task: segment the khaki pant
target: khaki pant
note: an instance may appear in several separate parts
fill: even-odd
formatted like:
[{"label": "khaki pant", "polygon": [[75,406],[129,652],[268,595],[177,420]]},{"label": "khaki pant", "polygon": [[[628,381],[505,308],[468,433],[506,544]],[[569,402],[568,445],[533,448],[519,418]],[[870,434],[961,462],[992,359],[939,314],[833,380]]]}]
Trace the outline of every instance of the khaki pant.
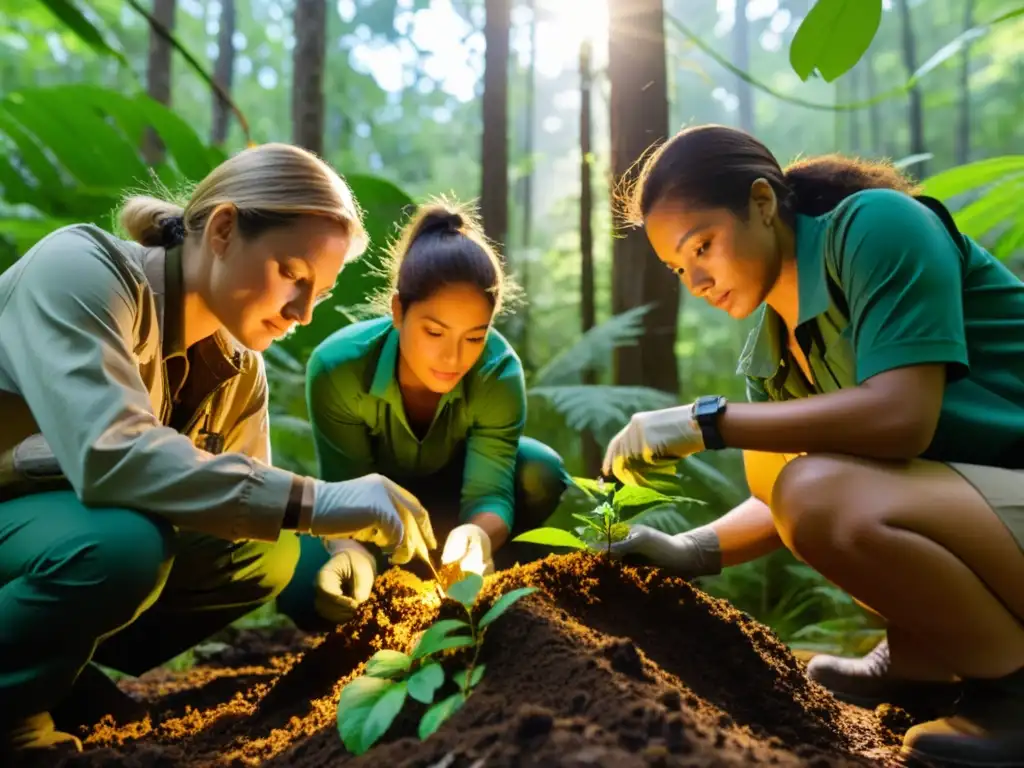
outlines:
[{"label": "khaki pant", "polygon": [[985,466],[947,462],[949,466],[960,474],[981,494],[1010,531],[1024,552],[1024,470],[1016,470]]}]

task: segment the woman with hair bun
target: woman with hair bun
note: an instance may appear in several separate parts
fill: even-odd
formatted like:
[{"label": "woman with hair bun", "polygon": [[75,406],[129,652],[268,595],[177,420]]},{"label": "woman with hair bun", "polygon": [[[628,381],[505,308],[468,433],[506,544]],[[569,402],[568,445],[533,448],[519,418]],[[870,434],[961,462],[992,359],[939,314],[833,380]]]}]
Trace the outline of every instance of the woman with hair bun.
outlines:
[{"label": "woman with hair bun", "polygon": [[[544,444],[522,435],[526,420],[526,392],[523,369],[517,354],[491,323],[508,300],[512,284],[469,208],[439,202],[421,206],[404,228],[390,255],[390,285],[379,297],[385,316],[348,325],[323,341],[312,354],[307,369],[307,396],[321,478],[335,482],[376,471],[412,490],[427,509],[441,549],[441,564],[458,564],[465,571],[487,573],[494,569],[494,556],[512,534],[540,525],[554,510],[570,479],[558,454]],[[322,619],[344,622],[369,594],[376,574],[375,555],[356,541],[330,542],[331,559],[314,543],[306,541],[294,581],[278,600],[278,607],[302,626],[313,627]],[[315,597],[309,587],[317,572]],[[510,546],[501,555],[514,556]]]},{"label": "woman with hair bun", "polygon": [[739,361],[749,402],[733,403],[712,395],[685,406],[637,414],[606,449],[605,468],[627,482],[655,459],[677,459],[707,449],[742,449],[751,498],[709,525],[672,537],[639,525],[615,551],[639,556],[688,576],[711,574],[784,546],[885,621],[888,639],[862,660],[819,655],[810,662],[809,675],[840,697],[867,706],[883,702],[939,704],[948,715],[916,725],[904,736],[903,751],[928,763],[967,766],[1024,765],[1024,283],[957,226],[941,202],[921,195],[893,167],[834,156],[807,159],[783,170],[764,144],[739,130],[713,125],[684,129],[648,158],[627,200],[627,217],[644,228],[657,256],[693,294],[738,320],[757,313],[757,321]]},{"label": "woman with hair bun", "polygon": [[372,542],[401,564],[437,545],[425,513],[413,495],[382,475],[351,476],[338,483],[303,477],[271,466],[266,377],[260,353],[297,324],[309,323],[314,305],[330,291],[346,260],[362,252],[366,239],[359,209],[346,183],[319,158],[294,146],[270,144],[248,149],[226,160],[197,185],[183,207],[151,197],[129,197],[119,215],[126,240],[89,224],[70,225],[46,236],[0,277],[0,649],[0,765],[13,753],[55,760],[54,751],[82,749],[72,730],[91,715],[139,716],[141,707],[119,691],[93,661],[136,675],[165,662],[277,595],[290,580],[300,553],[295,532]]}]

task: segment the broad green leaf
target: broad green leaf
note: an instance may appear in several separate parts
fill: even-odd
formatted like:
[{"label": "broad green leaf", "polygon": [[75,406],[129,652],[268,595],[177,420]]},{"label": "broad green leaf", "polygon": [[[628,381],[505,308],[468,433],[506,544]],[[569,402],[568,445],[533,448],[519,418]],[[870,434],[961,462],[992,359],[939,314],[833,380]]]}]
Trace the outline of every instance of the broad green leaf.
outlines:
[{"label": "broad green leaf", "polygon": [[365,723],[376,703],[395,684],[391,681],[370,677],[358,677],[342,689],[337,710],[337,728],[347,750],[356,755],[363,753],[367,747],[363,743],[362,735]]},{"label": "broad green leaf", "polygon": [[460,636],[450,636],[441,641],[431,653],[435,653],[456,648],[473,646],[474,642],[472,637],[458,635]]},{"label": "broad green leaf", "polygon": [[122,53],[116,50],[109,45],[103,35],[76,6],[71,0],[40,0],[52,13],[67,28],[98,53],[116,58],[122,63],[127,65],[128,63]]},{"label": "broad green leaf", "polygon": [[469,573],[457,582],[451,585],[446,591],[447,596],[463,604],[468,608],[472,607],[480,590],[483,585],[483,577],[475,573]]},{"label": "broad green leaf", "polygon": [[573,484],[591,498],[597,501],[602,501],[614,491],[614,484],[582,477],[572,477]]},{"label": "broad green leaf", "polygon": [[396,718],[405,702],[407,694],[407,687],[404,681],[393,685],[378,698],[365,720],[361,736],[361,746],[364,751],[377,742],[384,734]]},{"label": "broad green leaf", "polygon": [[825,81],[831,82],[852,68],[867,50],[880,24],[882,9],[882,0],[818,0],[797,29],[790,50],[790,62],[793,69],[802,80],[806,81],[816,69]]},{"label": "broad green leaf", "polygon": [[[469,682],[468,688],[472,689],[480,682],[483,676],[486,664],[479,664],[473,668],[472,675]],[[457,671],[453,676],[454,682],[462,689],[466,689],[467,671],[465,669]]]},{"label": "broad green leaf", "polygon": [[430,707],[421,719],[418,731],[419,738],[424,741],[431,735],[453,714],[465,703],[466,697],[460,692],[448,697]]},{"label": "broad green leaf", "polygon": [[988,184],[1019,174],[1024,174],[1024,154],[993,157],[952,168],[929,177],[921,183],[922,192],[927,195],[944,200]]},{"label": "broad green leaf", "polygon": [[400,675],[409,670],[412,659],[407,654],[392,650],[385,649],[377,652],[367,661],[366,674],[372,676],[382,678],[392,678]]},{"label": "broad green leaf", "polygon": [[453,619],[447,619],[436,622],[424,632],[412,654],[412,659],[418,659],[437,651],[445,640],[452,632],[462,629],[469,629],[467,622]]},{"label": "broad green leaf", "polygon": [[674,503],[677,499],[659,492],[653,488],[630,485],[624,485],[616,492],[613,502],[620,516],[624,519],[651,507]]},{"label": "broad green leaf", "polygon": [[514,589],[513,590],[501,596],[490,608],[479,621],[478,629],[482,629],[494,621],[506,611],[516,602],[522,598],[538,590],[533,587]]},{"label": "broad green leaf", "polygon": [[587,544],[579,538],[568,531],[559,528],[543,527],[524,532],[512,540],[516,542],[532,543],[558,547],[569,547],[577,549],[587,549]]},{"label": "broad green leaf", "polygon": [[445,675],[442,665],[436,662],[432,662],[418,669],[407,681],[408,693],[412,698],[425,704],[432,703],[436,690],[443,685]]}]

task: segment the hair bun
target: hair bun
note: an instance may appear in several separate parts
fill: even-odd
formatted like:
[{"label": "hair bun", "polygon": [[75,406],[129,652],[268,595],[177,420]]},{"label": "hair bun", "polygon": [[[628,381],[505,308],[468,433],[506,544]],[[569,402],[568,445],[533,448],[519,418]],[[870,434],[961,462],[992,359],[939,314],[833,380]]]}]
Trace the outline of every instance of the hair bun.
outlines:
[{"label": "hair bun", "polygon": [[162,219],[159,223],[160,227],[160,244],[165,248],[172,248],[184,243],[186,232],[185,233],[184,218],[181,216],[173,216]]},{"label": "hair bun", "polygon": [[426,234],[430,233],[441,234],[456,234],[461,231],[465,223],[461,214],[456,212],[448,211],[438,211],[430,213],[424,217],[421,225],[419,234]]}]

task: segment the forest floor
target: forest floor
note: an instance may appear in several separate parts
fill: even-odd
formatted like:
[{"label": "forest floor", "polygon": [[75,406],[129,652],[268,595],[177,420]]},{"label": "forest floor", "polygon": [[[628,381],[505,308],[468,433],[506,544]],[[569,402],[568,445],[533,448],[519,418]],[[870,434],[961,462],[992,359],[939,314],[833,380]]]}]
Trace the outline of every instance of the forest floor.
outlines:
[{"label": "forest floor", "polygon": [[912,722],[904,711],[883,706],[874,712],[846,706],[804,676],[803,663],[764,626],[686,582],[650,569],[622,565],[588,553],[553,556],[488,577],[478,606],[511,589],[531,585],[539,590],[518,602],[489,628],[481,658],[487,673],[466,703],[428,740],[420,742],[415,730],[426,706],[411,700],[379,743],[358,758],[346,752],[335,725],[340,688],[361,672],[370,655],[383,648],[408,651],[415,635],[438,616],[440,599],[427,599],[432,587],[405,571],[393,569],[380,578],[373,594],[350,623],[326,635],[307,635],[292,629],[232,630],[230,641],[186,671],[158,670],[120,682],[121,688],[149,705],[150,717],[116,724],[110,717],[81,731],[85,750],[49,766],[378,766],[390,768],[490,768],[549,766],[636,768],[651,766],[729,766],[752,763],[825,767],[898,765],[900,735]]}]

